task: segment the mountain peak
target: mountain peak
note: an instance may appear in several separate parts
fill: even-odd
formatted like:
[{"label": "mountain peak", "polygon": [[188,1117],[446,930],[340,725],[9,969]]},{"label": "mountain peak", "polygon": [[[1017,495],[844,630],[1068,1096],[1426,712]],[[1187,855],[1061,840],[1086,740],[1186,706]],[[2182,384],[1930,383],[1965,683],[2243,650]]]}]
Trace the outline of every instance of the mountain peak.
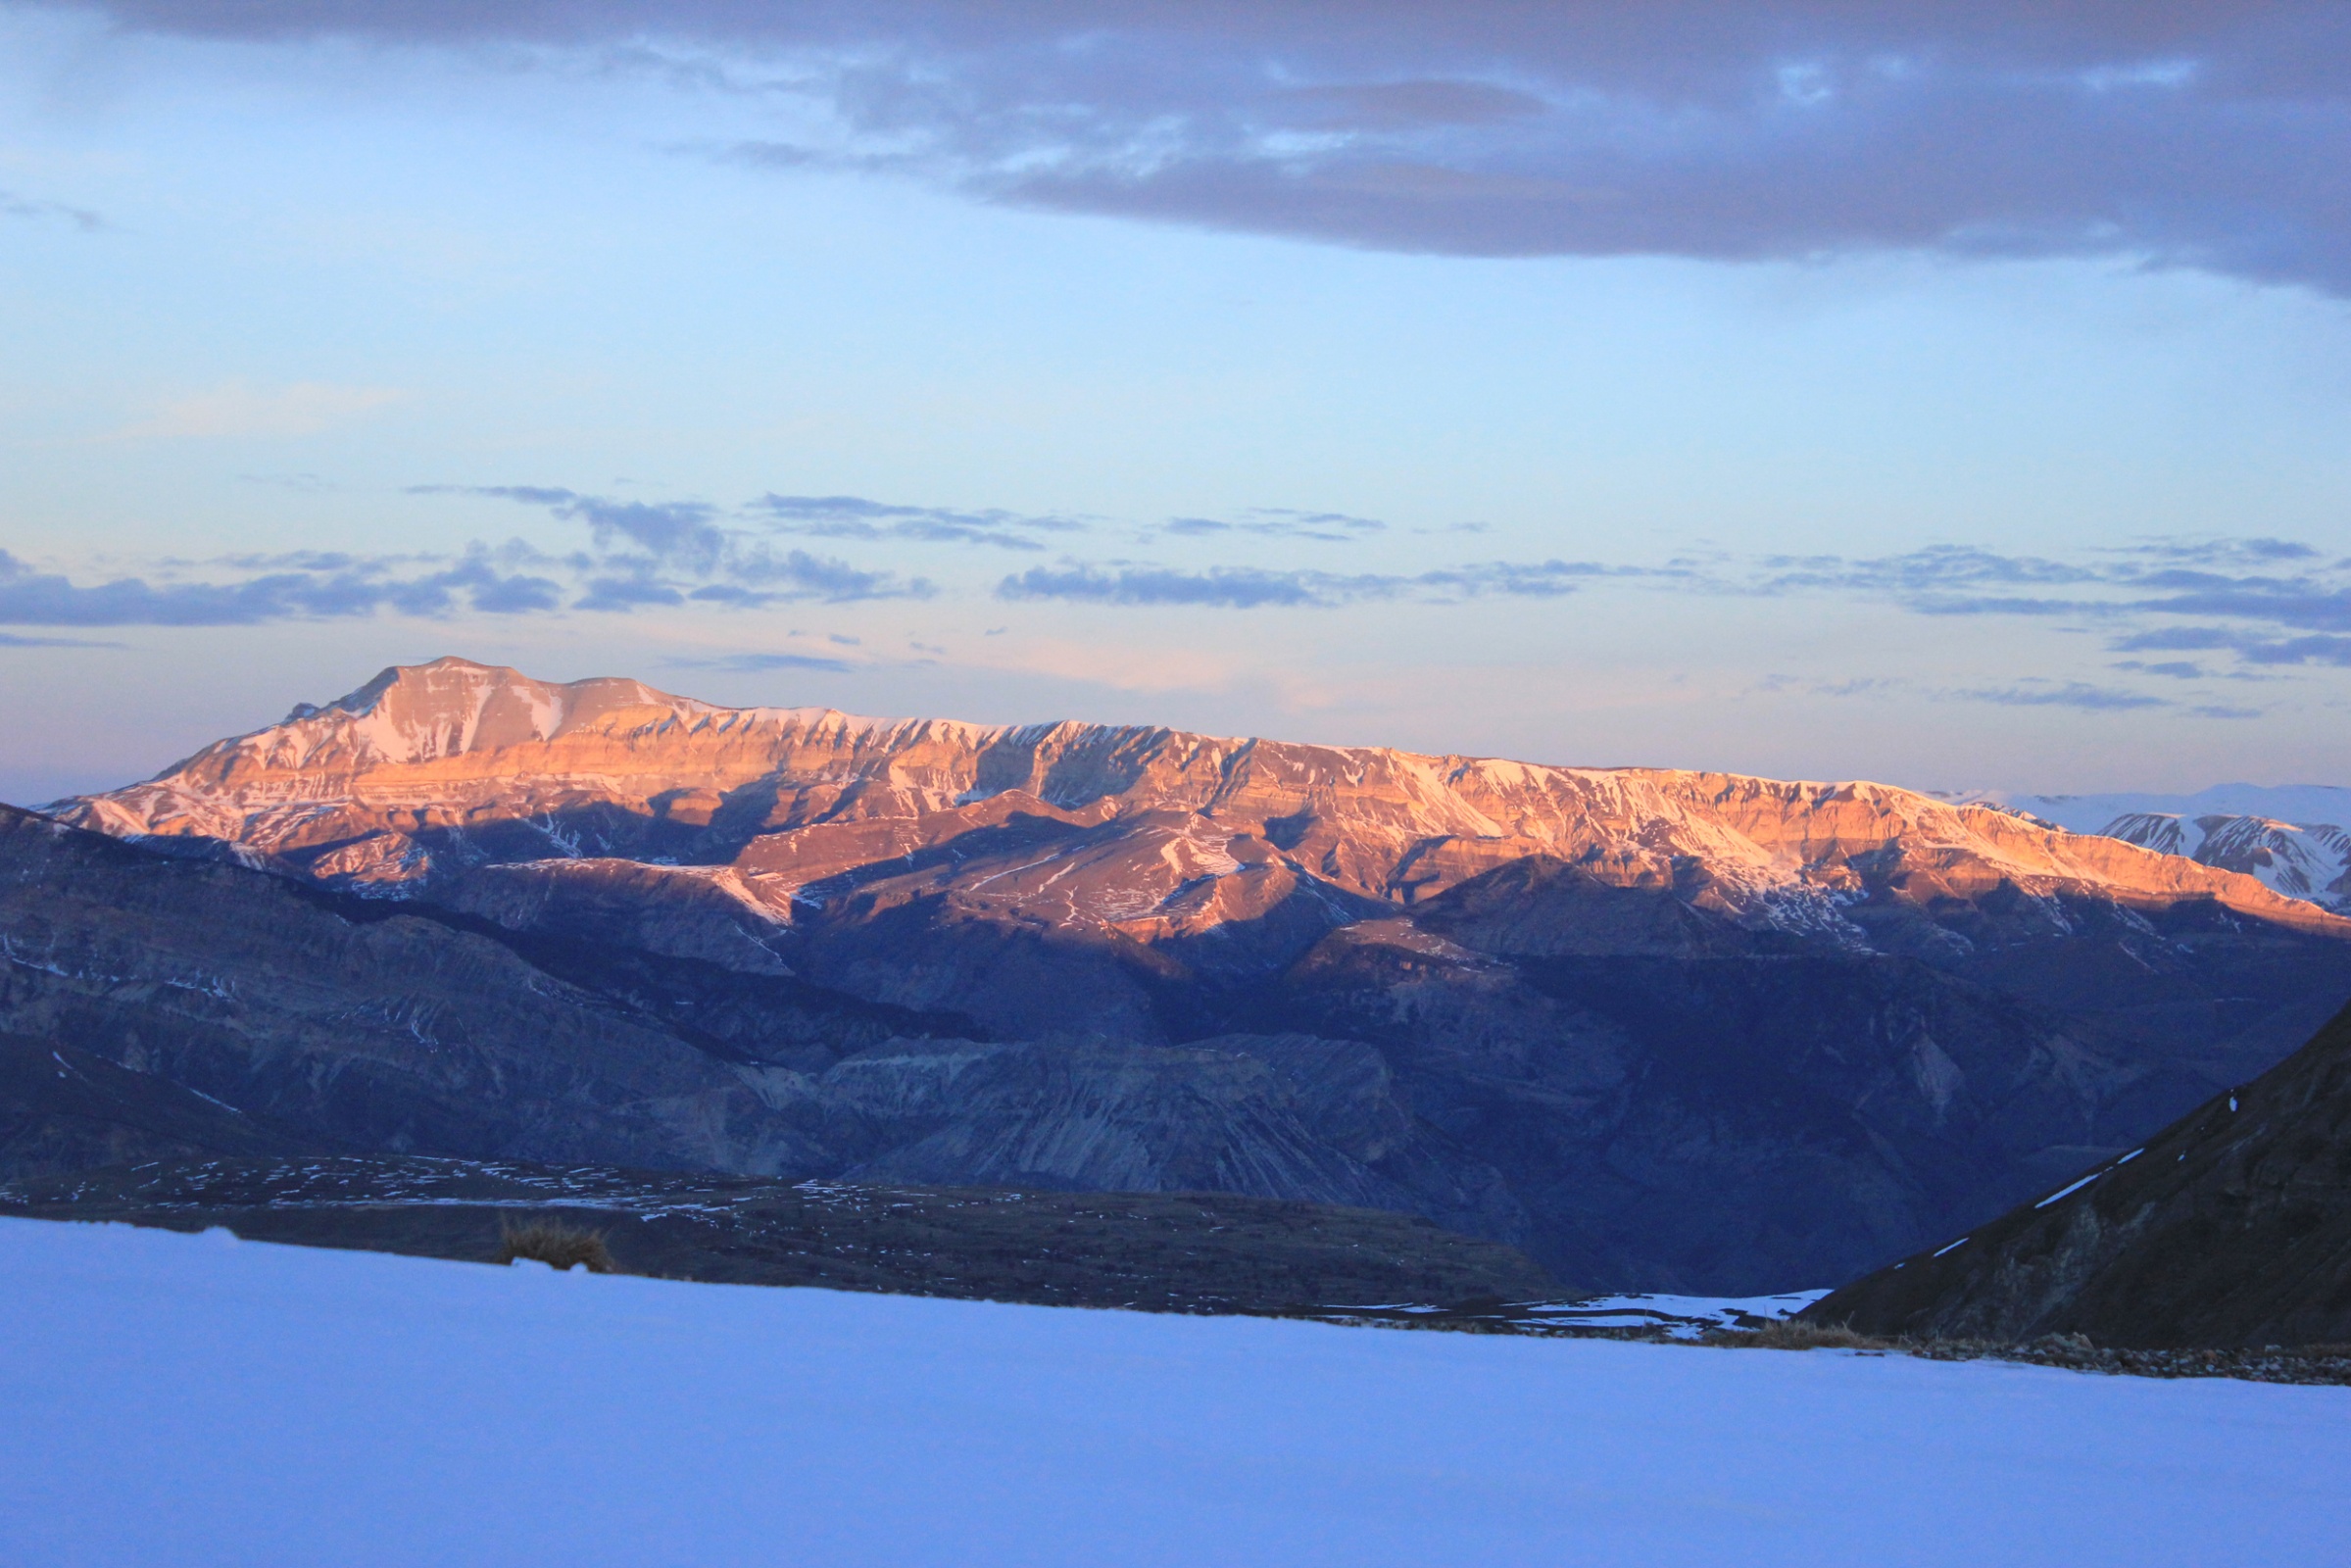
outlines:
[{"label": "mountain peak", "polygon": [[[1004,824],[988,802],[1014,798],[1075,825],[1117,823],[1121,848],[1082,879],[1131,882],[1077,901],[1058,872],[1007,867],[992,899],[1032,882],[1055,921],[1160,932],[1186,865],[1200,884],[1274,873],[1333,897],[1404,906],[1531,856],[1570,862],[1615,886],[1655,888],[1742,919],[1865,944],[1852,912],[1875,900],[1922,907],[1938,899],[1972,905],[2005,887],[2038,899],[2075,889],[2148,906],[2200,898],[2274,920],[2326,923],[2329,917],[2241,873],[1878,784],[1798,782],[1651,768],[1594,769],[1076,723],[1013,727],[855,717],[827,709],[721,708],[614,676],[550,684],[506,667],[448,658],[387,670],[345,698],[280,725],[218,744],[146,784],[58,805],[68,820],[119,833],[214,837],[330,880],[358,876],[391,889],[489,860],[587,855],[755,868],[769,899],[785,900],[842,855],[889,858]],[[1183,893],[1200,906],[1177,924],[1218,923],[1256,903]]]}]

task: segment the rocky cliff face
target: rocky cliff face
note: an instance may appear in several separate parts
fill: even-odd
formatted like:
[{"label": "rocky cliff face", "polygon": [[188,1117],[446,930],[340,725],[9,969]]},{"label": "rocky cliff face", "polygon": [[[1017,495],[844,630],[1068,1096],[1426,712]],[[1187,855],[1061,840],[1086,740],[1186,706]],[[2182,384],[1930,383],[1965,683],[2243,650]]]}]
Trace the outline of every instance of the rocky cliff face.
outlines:
[{"label": "rocky cliff face", "polygon": [[[1661,770],[1592,770],[1080,725],[1010,728],[859,719],[821,710],[719,710],[617,679],[556,685],[447,660],[386,674],[346,699],[209,749],[147,784],[58,806],[67,819],[153,847],[265,867],[370,908],[479,936],[686,1039],[761,1108],[712,1113],[743,1142],[602,1157],[741,1169],[875,1169],[912,1180],[1203,1187],[1408,1207],[1527,1248],[1559,1275],[1597,1285],[1755,1292],[1842,1278],[1984,1215],[2278,1060],[2351,993],[2350,923],[2230,870],[1873,784],[1809,784]],[[767,997],[830,1020],[779,1036]],[[877,1040],[842,1023],[858,1006],[902,1020]]]}]

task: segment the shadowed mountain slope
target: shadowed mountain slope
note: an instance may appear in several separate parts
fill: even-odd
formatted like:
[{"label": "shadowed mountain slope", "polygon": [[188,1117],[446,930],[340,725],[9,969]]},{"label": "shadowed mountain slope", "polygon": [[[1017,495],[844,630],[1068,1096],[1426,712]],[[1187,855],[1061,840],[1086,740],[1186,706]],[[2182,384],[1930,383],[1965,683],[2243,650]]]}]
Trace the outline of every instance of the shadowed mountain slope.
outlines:
[{"label": "shadowed mountain slope", "polygon": [[[787,976],[749,976],[694,961],[505,932],[452,912],[347,899],[235,865],[164,857],[3,807],[0,813],[0,1152],[18,1175],[144,1156],[340,1150],[605,1162],[795,1177],[955,1172],[1047,1188],[1203,1189],[1456,1214],[1496,1183],[1491,1169],[1422,1146],[1426,1134],[1388,1101],[1377,1066],[1296,1088],[1284,1068],[1301,1046],[1276,1039],[1105,1053],[1080,1043],[993,1043],[960,1037],[967,1020],[847,999]],[[1417,1158],[1411,1194],[1354,1156]]]},{"label": "shadowed mountain slope", "polygon": [[2249,1084],[2215,1098],[2131,1152],[1931,1253],[1914,1256],[1833,1294],[1809,1313],[1873,1333],[2015,1340],[2050,1333],[2080,1333],[2117,1347],[2229,1347],[2351,1342],[2351,1009],[2344,1011],[2296,1054]]}]

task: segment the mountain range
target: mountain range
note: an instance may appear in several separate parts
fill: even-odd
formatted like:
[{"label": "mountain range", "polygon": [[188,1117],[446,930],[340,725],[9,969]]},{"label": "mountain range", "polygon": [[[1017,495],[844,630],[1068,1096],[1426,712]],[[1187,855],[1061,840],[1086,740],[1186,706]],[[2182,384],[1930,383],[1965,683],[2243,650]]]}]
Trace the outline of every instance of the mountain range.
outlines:
[{"label": "mountain range", "polygon": [[1524,1249],[1558,1278],[1595,1287],[1750,1294],[1850,1278],[1998,1212],[2278,1062],[2351,995],[2351,922],[2236,869],[1878,784],[1782,782],[1715,772],[1567,767],[1069,723],[1013,728],[704,704],[619,678],[545,684],[511,670],[451,660],[389,670],[348,696],[208,748],[145,783],[0,820],[0,1029],[186,1089],[226,1115],[365,1151],[1050,1189],[1221,1191],[1404,1210]]}]

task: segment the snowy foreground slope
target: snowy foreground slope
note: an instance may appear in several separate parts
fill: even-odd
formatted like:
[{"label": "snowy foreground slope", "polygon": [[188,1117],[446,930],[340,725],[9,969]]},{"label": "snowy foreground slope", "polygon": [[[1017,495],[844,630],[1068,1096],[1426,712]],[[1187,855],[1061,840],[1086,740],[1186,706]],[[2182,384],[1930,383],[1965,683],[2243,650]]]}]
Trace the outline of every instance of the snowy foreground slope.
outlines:
[{"label": "snowy foreground slope", "polygon": [[2210,1381],[2153,1382],[1995,1364],[1420,1333],[661,1282],[287,1248],[127,1228],[0,1221],[0,1562],[46,1564],[2340,1564],[2351,1539],[2351,1391]]}]

